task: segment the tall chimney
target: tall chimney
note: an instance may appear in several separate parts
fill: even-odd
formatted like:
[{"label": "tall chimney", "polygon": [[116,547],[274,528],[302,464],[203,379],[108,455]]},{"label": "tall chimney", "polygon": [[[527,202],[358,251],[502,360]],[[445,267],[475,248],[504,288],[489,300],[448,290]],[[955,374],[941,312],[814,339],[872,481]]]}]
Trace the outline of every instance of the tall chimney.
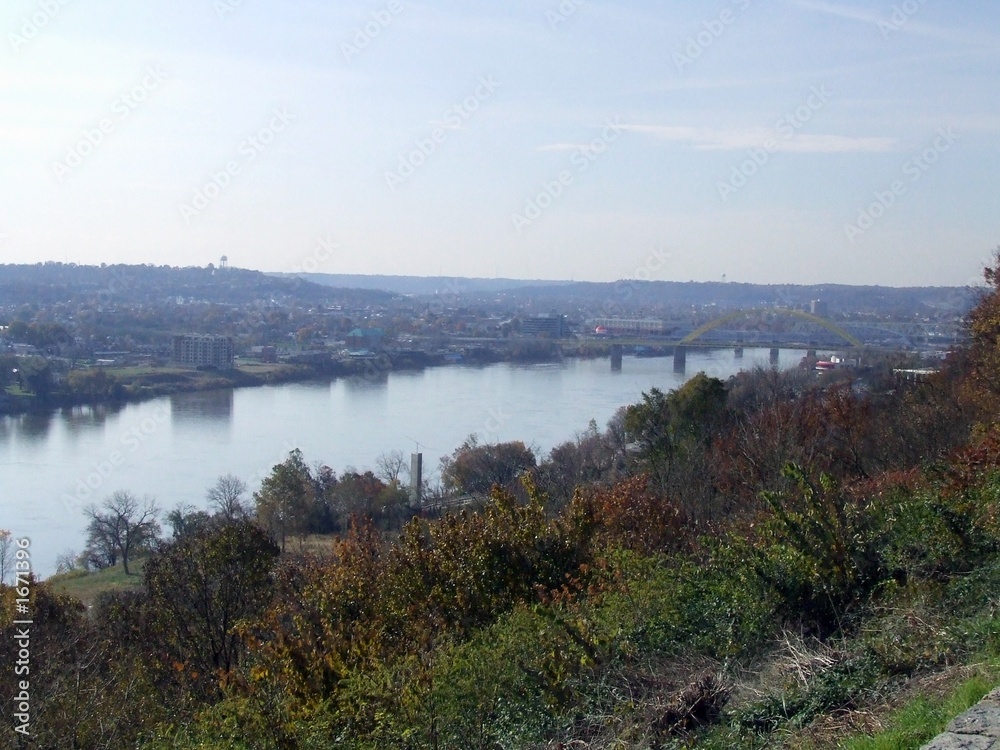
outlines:
[{"label": "tall chimney", "polygon": [[411,507],[418,510],[422,504],[421,490],[422,488],[422,453],[411,453],[410,476],[410,487],[409,494]]}]

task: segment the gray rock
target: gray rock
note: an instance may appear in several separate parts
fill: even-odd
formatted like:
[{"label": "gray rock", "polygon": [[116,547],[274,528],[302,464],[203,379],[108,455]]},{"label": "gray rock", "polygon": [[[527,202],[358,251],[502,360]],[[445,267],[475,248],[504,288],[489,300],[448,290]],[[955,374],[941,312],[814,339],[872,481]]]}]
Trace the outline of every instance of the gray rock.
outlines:
[{"label": "gray rock", "polygon": [[946,731],[958,734],[975,734],[988,737],[996,738],[1000,737],[1000,705],[982,702],[970,709],[956,718],[946,727]]},{"label": "gray rock", "polygon": [[995,750],[999,747],[994,738],[976,735],[958,734],[947,732],[937,737],[929,743],[922,746],[921,750]]}]

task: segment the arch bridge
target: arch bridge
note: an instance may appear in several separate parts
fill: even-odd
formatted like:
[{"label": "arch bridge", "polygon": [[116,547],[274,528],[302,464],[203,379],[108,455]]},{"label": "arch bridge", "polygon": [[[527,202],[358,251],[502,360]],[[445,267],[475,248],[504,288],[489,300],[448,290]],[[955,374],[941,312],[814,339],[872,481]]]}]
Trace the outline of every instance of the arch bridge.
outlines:
[{"label": "arch bridge", "polygon": [[[674,346],[674,370],[682,371],[685,367],[687,348],[691,346],[708,345],[696,343],[706,334],[738,319],[762,313],[783,315],[799,319],[816,325],[835,335],[852,348],[860,348],[864,345],[855,335],[833,322],[808,312],[781,308],[751,308],[737,310],[723,315],[704,324],[695,329],[678,341],[672,342],[633,339],[618,340],[612,345],[611,358],[612,368],[621,367],[622,350],[625,345],[647,345]],[[738,356],[742,356],[743,340],[725,344],[716,344],[720,346],[734,346]],[[771,345],[771,360],[776,363],[778,354],[778,345]],[[785,349],[795,345],[784,344]]]},{"label": "arch bridge", "polygon": [[678,345],[691,344],[705,334],[726,324],[755,313],[777,313],[801,319],[818,325],[849,343],[852,347],[862,347],[862,342],[842,327],[822,317],[803,311],[779,308],[763,308],[761,309],[748,309],[740,310],[727,314],[702,325],[694,330],[678,342]]}]

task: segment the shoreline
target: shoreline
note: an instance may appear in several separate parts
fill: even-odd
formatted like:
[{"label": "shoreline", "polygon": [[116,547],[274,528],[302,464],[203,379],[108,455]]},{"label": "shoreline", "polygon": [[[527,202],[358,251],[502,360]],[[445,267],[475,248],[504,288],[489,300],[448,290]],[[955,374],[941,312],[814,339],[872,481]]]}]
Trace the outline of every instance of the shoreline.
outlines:
[{"label": "shoreline", "polygon": [[558,361],[566,357],[603,357],[602,351],[561,346],[557,349],[516,356],[511,352],[502,353],[489,349],[476,349],[457,361],[442,354],[434,355],[418,351],[390,351],[367,357],[348,359],[316,356],[307,352],[289,357],[282,363],[268,363],[240,361],[232,370],[201,370],[165,365],[97,369],[92,367],[84,372],[102,372],[109,382],[101,393],[52,393],[40,401],[37,396],[0,393],[0,417],[53,414],[61,410],[79,407],[116,407],[182,393],[191,393],[315,381],[330,381],[346,377],[383,378],[392,372],[419,371],[433,367],[464,365],[489,365],[503,362],[537,364]]},{"label": "shoreline", "polygon": [[[171,395],[314,381],[331,381],[344,377],[383,378],[392,372],[419,371],[434,367],[457,366],[486,366],[505,362],[513,364],[544,364],[569,359],[589,359],[609,357],[612,341],[598,343],[548,342],[546,346],[502,352],[484,347],[470,347],[459,360],[443,353],[431,354],[417,350],[386,351],[375,355],[350,359],[332,357],[323,353],[305,352],[290,356],[280,363],[263,363],[255,360],[238,362],[232,370],[202,370],[166,365],[96,368],[73,371],[103,373],[107,380],[101,393],[53,393],[40,402],[37,397],[0,393],[0,417],[53,414],[61,410],[79,407],[118,407]],[[668,357],[672,352],[653,350],[628,354],[639,357]]]}]

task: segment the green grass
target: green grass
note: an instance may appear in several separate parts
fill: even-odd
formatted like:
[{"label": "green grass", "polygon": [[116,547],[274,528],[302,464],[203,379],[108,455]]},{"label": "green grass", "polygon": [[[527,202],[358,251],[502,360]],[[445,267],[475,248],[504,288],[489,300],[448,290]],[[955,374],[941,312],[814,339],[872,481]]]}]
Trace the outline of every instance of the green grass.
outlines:
[{"label": "green grass", "polygon": [[288,365],[279,363],[256,363],[252,361],[237,361],[235,365],[235,369],[242,372],[255,375],[278,372],[292,371],[294,368]]},{"label": "green grass", "polygon": [[142,574],[145,558],[130,560],[130,574],[126,575],[120,564],[94,573],[75,571],[52,576],[45,581],[56,591],[74,596],[88,605],[92,604],[98,595],[106,591],[138,589],[142,587]]},{"label": "green grass", "polygon": [[177,367],[158,367],[146,365],[115,368],[109,367],[104,370],[110,375],[123,379],[139,377],[156,374],[188,374],[193,371]]},{"label": "green grass", "polygon": [[843,746],[847,750],[914,750],[943,731],[948,722],[975,704],[994,687],[998,676],[996,670],[985,670],[960,684],[943,700],[936,697],[921,696],[911,701],[891,718],[888,729],[874,736],[859,737],[847,741]]}]

